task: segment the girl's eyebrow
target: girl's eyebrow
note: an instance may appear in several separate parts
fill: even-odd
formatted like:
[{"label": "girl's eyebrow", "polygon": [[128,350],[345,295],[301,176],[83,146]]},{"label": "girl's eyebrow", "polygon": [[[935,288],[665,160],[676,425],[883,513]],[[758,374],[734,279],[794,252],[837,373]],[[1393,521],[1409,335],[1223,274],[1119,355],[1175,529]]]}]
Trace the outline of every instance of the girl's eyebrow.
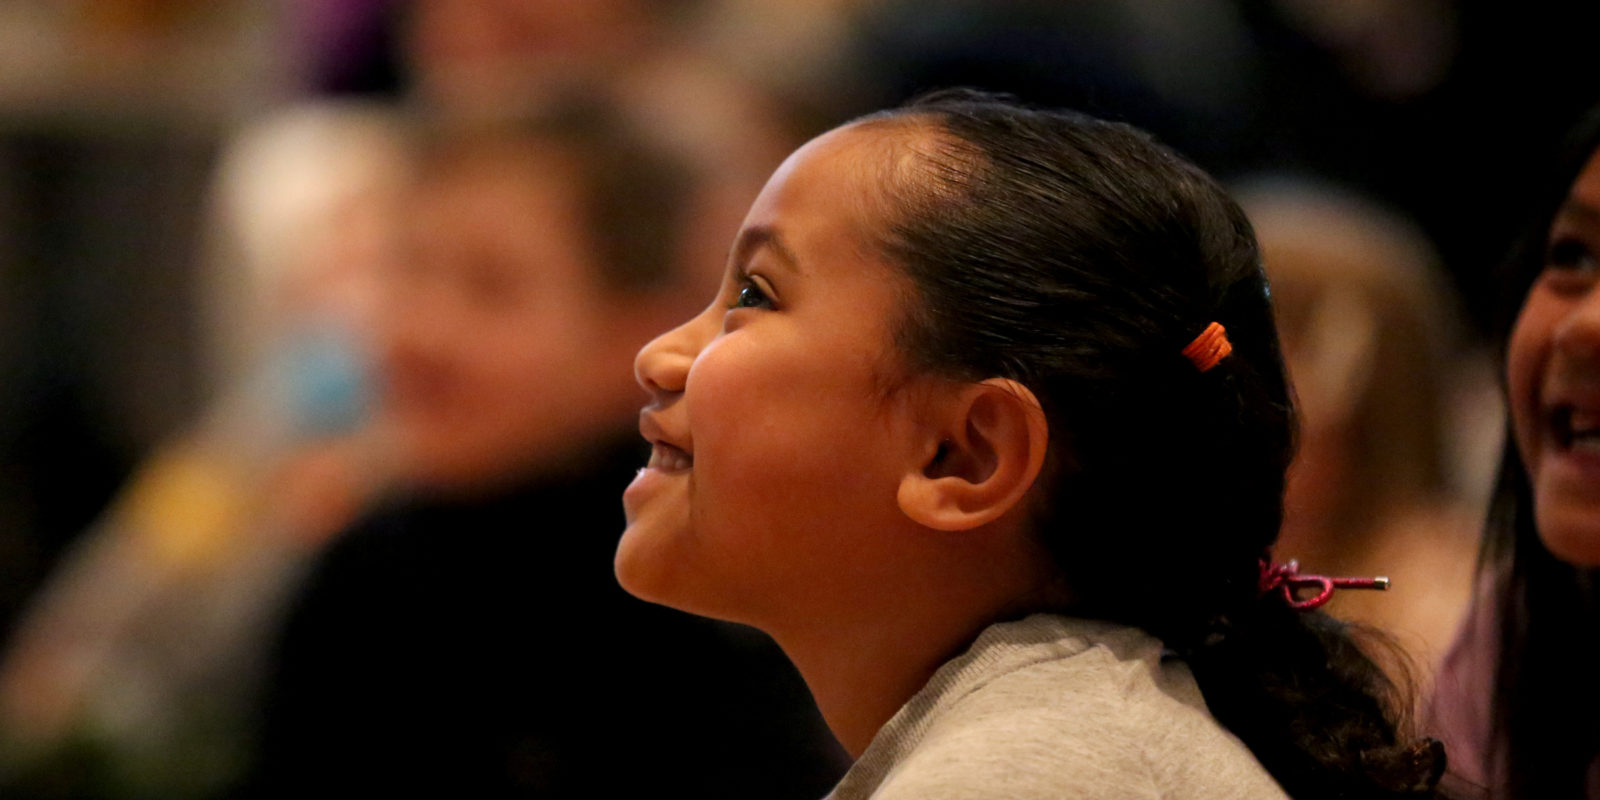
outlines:
[{"label": "girl's eyebrow", "polygon": [[796,274],[803,274],[799,260],[775,228],[765,225],[744,228],[734,246],[734,261],[741,264],[750,258],[756,250],[765,247],[776,255],[781,263]]},{"label": "girl's eyebrow", "polygon": [[1558,210],[1557,218],[1566,217],[1582,222],[1591,223],[1600,222],[1600,209],[1583,199],[1570,195]]}]

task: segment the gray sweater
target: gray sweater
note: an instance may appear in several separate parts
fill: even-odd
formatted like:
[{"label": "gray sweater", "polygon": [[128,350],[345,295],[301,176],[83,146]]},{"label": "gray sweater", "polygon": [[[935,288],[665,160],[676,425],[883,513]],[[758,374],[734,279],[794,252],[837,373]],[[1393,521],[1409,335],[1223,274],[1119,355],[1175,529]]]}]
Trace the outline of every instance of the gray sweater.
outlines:
[{"label": "gray sweater", "polygon": [[1113,624],[1042,614],[986,628],[967,652],[941,667],[930,680],[881,730],[830,796],[830,800],[965,800],[1055,798],[1209,798],[1285,800],[1286,796],[1243,744],[1213,720],[1187,667],[1175,658],[1162,659],[1162,643],[1139,630]]}]

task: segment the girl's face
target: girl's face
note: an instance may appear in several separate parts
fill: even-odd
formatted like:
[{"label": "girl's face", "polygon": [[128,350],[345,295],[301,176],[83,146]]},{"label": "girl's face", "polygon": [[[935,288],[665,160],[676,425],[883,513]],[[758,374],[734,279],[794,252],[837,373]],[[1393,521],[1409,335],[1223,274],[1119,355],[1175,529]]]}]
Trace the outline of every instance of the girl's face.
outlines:
[{"label": "girl's face", "polygon": [[623,495],[628,524],[615,561],[622,586],[640,597],[698,613],[769,627],[781,617],[819,621],[851,603],[852,589],[872,585],[903,518],[895,501],[913,423],[905,388],[893,389],[898,371],[890,333],[910,293],[896,269],[873,255],[867,235],[874,216],[859,199],[870,196],[885,153],[883,137],[903,128],[888,131],[845,128],[827,133],[798,150],[775,173],[751,208],[736,239],[720,294],[704,312],[645,346],[635,361],[636,376],[653,397],[641,416],[641,433],[654,444],[653,457]]},{"label": "girl's face", "polygon": [[1597,151],[1580,174],[1550,228],[1545,267],[1530,290],[1512,334],[1508,352],[1509,401],[1516,440],[1534,490],[1536,523],[1543,542],[1560,559],[1581,566],[1600,566],[1600,155]]}]

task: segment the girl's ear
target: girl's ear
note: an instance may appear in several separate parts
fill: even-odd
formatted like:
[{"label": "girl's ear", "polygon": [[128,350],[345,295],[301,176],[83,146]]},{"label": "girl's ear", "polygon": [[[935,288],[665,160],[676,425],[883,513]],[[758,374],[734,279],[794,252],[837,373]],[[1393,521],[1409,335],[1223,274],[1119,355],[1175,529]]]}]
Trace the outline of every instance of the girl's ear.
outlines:
[{"label": "girl's ear", "polygon": [[935,403],[932,412],[937,415],[923,442],[920,462],[903,477],[896,497],[901,510],[912,520],[932,529],[950,531],[969,530],[997,519],[1021,502],[1043,467],[1048,440],[1048,427],[1041,405],[1031,390],[1011,379],[994,378],[960,387],[947,401]]}]

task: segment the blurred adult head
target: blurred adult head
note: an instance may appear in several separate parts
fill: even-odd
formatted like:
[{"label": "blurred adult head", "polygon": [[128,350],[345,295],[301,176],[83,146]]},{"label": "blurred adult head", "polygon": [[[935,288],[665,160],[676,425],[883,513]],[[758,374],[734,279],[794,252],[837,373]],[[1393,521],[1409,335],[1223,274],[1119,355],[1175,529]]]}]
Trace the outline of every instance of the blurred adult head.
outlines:
[{"label": "blurred adult head", "polygon": [[1400,505],[1438,501],[1452,488],[1447,464],[1447,403],[1457,362],[1451,361],[1456,326],[1448,288],[1437,272],[1438,259],[1426,237],[1406,219],[1349,193],[1301,181],[1277,180],[1249,184],[1239,193],[1261,243],[1288,365],[1302,410],[1301,438],[1286,497],[1289,525],[1310,524],[1338,534],[1370,526]]},{"label": "blurred adult head", "polygon": [[415,0],[405,13],[402,32],[404,55],[412,83],[427,102],[457,110],[496,108],[508,102],[525,103],[549,96],[574,80],[591,80],[615,71],[656,39],[674,15],[695,0]]}]

